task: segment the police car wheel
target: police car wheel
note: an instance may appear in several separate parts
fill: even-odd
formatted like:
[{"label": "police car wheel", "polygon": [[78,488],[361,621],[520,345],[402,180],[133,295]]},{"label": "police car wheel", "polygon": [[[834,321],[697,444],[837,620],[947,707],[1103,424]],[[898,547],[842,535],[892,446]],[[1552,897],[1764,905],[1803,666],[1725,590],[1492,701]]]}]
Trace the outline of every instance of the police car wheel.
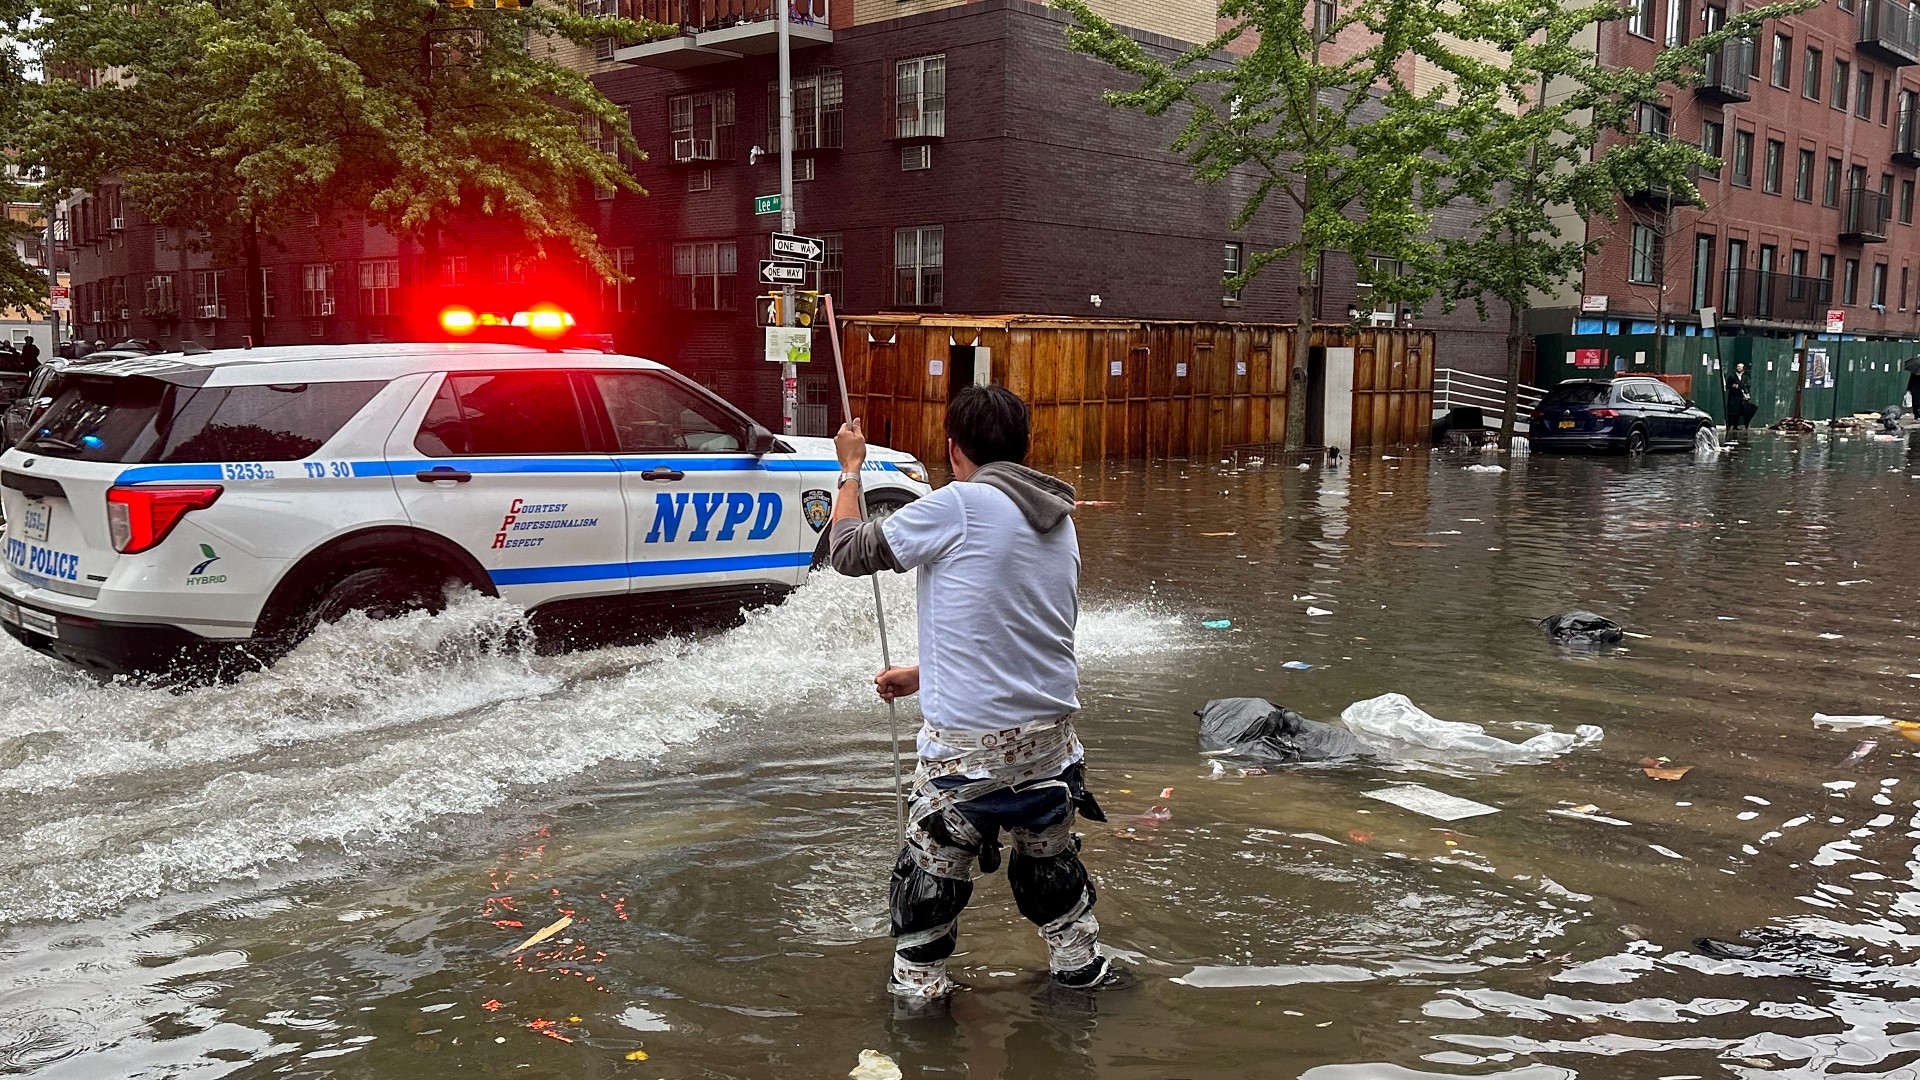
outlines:
[{"label": "police car wheel", "polygon": [[[914,501],[914,496],[891,491],[870,493],[867,497],[868,515],[871,520],[882,520]],[[829,544],[830,529],[823,529],[809,568],[817,570],[827,565],[830,557]]]},{"label": "police car wheel", "polygon": [[416,572],[390,567],[376,567],[353,572],[332,585],[309,612],[305,627],[308,633],[318,626],[335,622],[355,612],[361,612],[373,619],[396,618],[415,611],[439,612],[445,605],[445,581],[432,581]]}]

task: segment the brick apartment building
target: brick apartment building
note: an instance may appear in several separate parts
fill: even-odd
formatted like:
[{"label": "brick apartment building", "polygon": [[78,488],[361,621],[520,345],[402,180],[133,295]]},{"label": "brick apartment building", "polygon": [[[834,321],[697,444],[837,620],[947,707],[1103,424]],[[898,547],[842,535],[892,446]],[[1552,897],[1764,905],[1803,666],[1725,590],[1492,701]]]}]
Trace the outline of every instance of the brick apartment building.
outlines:
[{"label": "brick apartment building", "polygon": [[[1706,208],[1676,204],[1667,190],[1638,191],[1623,199],[1617,219],[1589,221],[1588,235],[1606,242],[1585,268],[1582,304],[1538,313],[1536,330],[1583,333],[1650,333],[1658,311],[1669,334],[1699,333],[1703,307],[1717,310],[1720,333],[1777,336],[1826,333],[1828,311],[1841,311],[1846,335],[1874,339],[1913,339],[1920,330],[1920,235],[1915,226],[1916,170],[1920,156],[1920,14],[1896,0],[1827,0],[1820,6],[1766,27],[1756,41],[1734,43],[1712,58],[1701,87],[1674,91],[1663,104],[1641,107],[1640,129],[1694,142],[1725,161],[1722,170],[1698,178]],[[1646,68],[1661,48],[1718,26],[1727,9],[1715,0],[1636,0],[1630,16],[1600,28],[1598,54],[1608,64]]]},{"label": "brick apartment building", "polygon": [[[849,315],[896,311],[1209,321],[1291,322],[1295,275],[1278,265],[1237,296],[1221,284],[1256,249],[1281,243],[1298,217],[1279,201],[1245,232],[1230,223],[1256,182],[1250,173],[1204,187],[1167,147],[1179,123],[1109,108],[1099,96],[1123,77],[1065,48],[1063,15],[1026,0],[792,0],[798,230],[828,245],[818,282]],[[564,60],[592,72],[603,93],[627,109],[645,158],[631,167],[648,194],[602,193],[585,212],[633,283],[594,288],[605,309],[592,315],[625,351],[662,359],[699,378],[766,421],[779,417],[778,370],[761,361],[757,270],[779,217],[753,214],[754,197],[779,191],[776,32],[770,0],[582,0],[588,14],[620,14],[680,26],[680,35],[638,46],[565,47]],[[530,277],[584,281],[580,268],[528,267],[516,252],[489,245],[482,229],[443,241],[444,265],[425,268],[410,244],[357,222],[316,221],[278,232],[267,246],[270,342],[374,340],[393,335],[409,289],[421,283],[505,284]],[[153,227],[107,188],[71,211],[81,334],[237,345],[247,330],[238,259]],[[1216,0],[1107,0],[1102,10],[1169,55],[1215,33]],[[1504,309],[1482,324],[1470,306],[1445,317],[1434,308],[1415,324],[1438,332],[1438,364],[1491,369],[1503,364]],[[1318,318],[1413,322],[1411,310],[1368,312],[1363,283],[1374,268],[1336,256],[1322,270]],[[823,424],[831,385],[822,364],[802,378],[802,417]]]}]

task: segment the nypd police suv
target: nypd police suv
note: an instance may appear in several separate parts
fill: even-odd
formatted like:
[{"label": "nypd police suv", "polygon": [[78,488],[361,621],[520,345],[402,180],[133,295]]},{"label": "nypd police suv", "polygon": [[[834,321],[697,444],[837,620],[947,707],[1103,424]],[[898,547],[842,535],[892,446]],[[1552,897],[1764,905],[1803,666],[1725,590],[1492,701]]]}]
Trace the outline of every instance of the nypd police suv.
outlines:
[{"label": "nypd police suv", "polygon": [[[204,675],[274,660],[321,623],[357,610],[380,616],[441,605],[451,585],[502,597],[528,610],[542,636],[675,609],[737,606],[779,597],[800,584],[820,554],[838,467],[830,440],[775,436],[707,390],[656,362],[595,352],[472,341],[271,348],[129,358],[70,372],[56,401],[0,463],[5,522],[0,626],[25,645],[100,672]],[[872,450],[866,488],[875,511],[893,509],[928,492],[924,468],[905,453]]]}]

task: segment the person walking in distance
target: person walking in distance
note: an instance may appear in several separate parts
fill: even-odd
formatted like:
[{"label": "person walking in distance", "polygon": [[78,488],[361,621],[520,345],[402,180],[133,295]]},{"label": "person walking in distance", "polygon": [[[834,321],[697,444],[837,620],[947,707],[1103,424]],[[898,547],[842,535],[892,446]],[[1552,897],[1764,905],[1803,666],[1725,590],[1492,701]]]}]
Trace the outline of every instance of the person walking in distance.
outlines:
[{"label": "person walking in distance", "polygon": [[1756,409],[1752,402],[1751,384],[1744,363],[1738,363],[1726,378],[1727,424],[1729,435],[1737,426],[1750,430],[1750,423]]},{"label": "person walking in distance", "polygon": [[880,696],[890,701],[918,693],[923,716],[906,839],[891,876],[889,905],[895,948],[889,989],[901,998],[940,999],[957,988],[945,967],[957,943],[959,916],[971,897],[973,863],[989,875],[1000,865],[1003,829],[1012,840],[1006,875],[1020,913],[1036,925],[1049,950],[1051,979],[1064,988],[1109,989],[1128,980],[1097,948],[1096,895],[1071,828],[1076,814],[1106,820],[1083,782],[1083,750],[1072,723],[1079,706],[1075,641],[1080,563],[1071,486],[1023,465],[1030,444],[1029,409],[1003,387],[967,387],[949,403],[945,424],[954,482],[878,522],[861,523],[857,488],[867,448],[858,420],[842,426],[835,440],[842,471],[830,526],[831,563],[839,573],[861,576],[885,570],[917,572],[919,665],[886,669],[874,679]]}]

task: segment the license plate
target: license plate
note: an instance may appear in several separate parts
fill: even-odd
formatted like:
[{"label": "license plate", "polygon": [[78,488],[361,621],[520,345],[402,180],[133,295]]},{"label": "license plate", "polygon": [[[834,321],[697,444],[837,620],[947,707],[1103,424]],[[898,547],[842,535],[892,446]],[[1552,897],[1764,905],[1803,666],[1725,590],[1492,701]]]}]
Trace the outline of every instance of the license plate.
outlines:
[{"label": "license plate", "polygon": [[58,638],[58,624],[54,616],[28,608],[19,608],[20,622],[25,629],[49,638]]},{"label": "license plate", "polygon": [[43,499],[27,499],[25,504],[22,516],[22,533],[28,539],[44,543],[48,541],[51,513],[48,505]]},{"label": "license plate", "polygon": [[1561,429],[1573,429],[1576,425],[1576,421],[1569,419],[1559,421],[1558,426]]}]

